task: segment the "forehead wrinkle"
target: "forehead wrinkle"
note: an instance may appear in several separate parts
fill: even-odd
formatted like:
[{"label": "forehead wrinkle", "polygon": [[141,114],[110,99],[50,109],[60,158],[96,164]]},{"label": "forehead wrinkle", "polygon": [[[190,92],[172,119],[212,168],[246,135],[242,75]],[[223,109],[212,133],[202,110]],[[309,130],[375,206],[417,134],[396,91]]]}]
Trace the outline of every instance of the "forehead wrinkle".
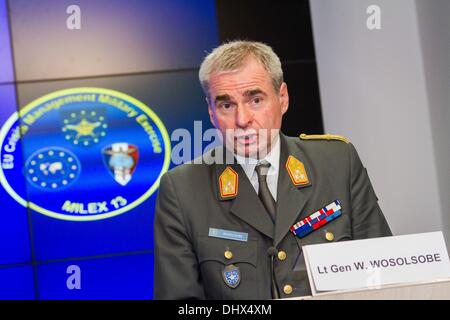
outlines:
[{"label": "forehead wrinkle", "polygon": [[[252,67],[251,68],[237,69],[238,70],[216,72],[211,75],[209,83],[210,93],[213,93],[215,97],[219,96],[228,95],[235,99],[246,96],[246,91],[257,89],[265,92],[272,87],[272,81],[266,70],[260,68],[256,70]],[[254,73],[249,74],[249,69]],[[210,91],[211,89],[215,92],[214,93]]]},{"label": "forehead wrinkle", "polygon": [[[235,96],[237,92],[238,97],[239,96],[246,96],[249,91],[258,90],[265,92],[260,82],[256,81],[251,81],[253,82],[248,82],[237,84],[233,84],[221,86],[215,90],[217,90],[216,96],[220,96],[225,95]],[[234,92],[235,94],[231,93]]]}]

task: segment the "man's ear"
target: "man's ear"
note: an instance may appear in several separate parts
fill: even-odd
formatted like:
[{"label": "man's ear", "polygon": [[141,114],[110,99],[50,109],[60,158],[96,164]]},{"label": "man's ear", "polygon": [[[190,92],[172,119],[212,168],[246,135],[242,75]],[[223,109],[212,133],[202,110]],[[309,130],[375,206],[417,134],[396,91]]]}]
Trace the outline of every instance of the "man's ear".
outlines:
[{"label": "man's ear", "polygon": [[287,85],[284,81],[280,87],[279,94],[279,96],[282,114],[284,115],[288,109],[289,105],[289,97]]},{"label": "man's ear", "polygon": [[208,111],[210,119],[210,121],[215,128],[216,126],[214,119],[214,115],[213,106],[211,105],[209,100],[208,97],[205,97],[205,99],[208,105]]}]

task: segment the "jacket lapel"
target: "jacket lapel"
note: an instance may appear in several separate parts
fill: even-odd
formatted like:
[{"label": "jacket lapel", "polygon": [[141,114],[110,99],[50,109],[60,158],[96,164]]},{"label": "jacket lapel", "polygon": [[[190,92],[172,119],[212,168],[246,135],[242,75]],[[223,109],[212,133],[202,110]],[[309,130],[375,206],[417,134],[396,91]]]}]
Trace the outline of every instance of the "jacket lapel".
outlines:
[{"label": "jacket lapel", "polygon": [[[234,157],[232,157],[234,164],[215,164],[216,176],[216,180],[218,184],[218,199],[221,201],[232,201],[230,208],[231,213],[238,217],[260,232],[273,239],[274,235],[274,224],[265,209],[243,169],[240,165],[236,163]],[[231,167],[238,175],[238,188],[236,196],[225,199],[220,195],[220,184],[219,177],[227,167]],[[223,150],[224,154],[225,154],[229,151]],[[231,159],[228,156],[227,159]]]},{"label": "jacket lapel", "polygon": [[[278,184],[277,197],[277,205],[275,229],[274,246],[276,246],[282,241],[289,229],[298,219],[312,192],[312,186],[313,175],[312,168],[308,159],[294,143],[289,141],[283,134],[280,134],[281,148]],[[290,155],[293,156],[304,164],[306,172],[308,176],[309,183],[296,186],[293,182],[286,167],[286,163]]]}]

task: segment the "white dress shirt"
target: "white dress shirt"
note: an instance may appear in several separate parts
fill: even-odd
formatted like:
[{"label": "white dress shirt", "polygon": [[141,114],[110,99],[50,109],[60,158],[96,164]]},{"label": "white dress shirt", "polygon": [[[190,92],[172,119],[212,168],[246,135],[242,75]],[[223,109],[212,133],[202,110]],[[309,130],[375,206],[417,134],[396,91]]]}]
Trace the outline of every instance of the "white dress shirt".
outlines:
[{"label": "white dress shirt", "polygon": [[259,190],[259,185],[256,171],[255,169],[256,165],[262,162],[266,162],[271,163],[267,175],[267,179],[268,187],[275,201],[277,200],[277,189],[279,172],[280,150],[280,139],[279,134],[275,139],[275,143],[272,147],[271,151],[267,154],[265,158],[257,160],[248,158],[235,154],[235,157],[238,164],[240,164],[254,188],[257,194]]}]

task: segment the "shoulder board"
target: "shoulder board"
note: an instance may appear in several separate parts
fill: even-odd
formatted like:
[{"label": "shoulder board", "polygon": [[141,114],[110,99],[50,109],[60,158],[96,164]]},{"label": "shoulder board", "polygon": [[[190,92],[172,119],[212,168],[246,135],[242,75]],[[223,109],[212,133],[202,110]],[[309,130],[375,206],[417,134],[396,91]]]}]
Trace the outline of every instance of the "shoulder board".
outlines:
[{"label": "shoulder board", "polygon": [[337,140],[345,142],[345,143],[349,143],[350,141],[346,138],[342,136],[336,135],[327,134],[317,135],[313,135],[301,134],[300,137],[300,139],[305,140]]}]

